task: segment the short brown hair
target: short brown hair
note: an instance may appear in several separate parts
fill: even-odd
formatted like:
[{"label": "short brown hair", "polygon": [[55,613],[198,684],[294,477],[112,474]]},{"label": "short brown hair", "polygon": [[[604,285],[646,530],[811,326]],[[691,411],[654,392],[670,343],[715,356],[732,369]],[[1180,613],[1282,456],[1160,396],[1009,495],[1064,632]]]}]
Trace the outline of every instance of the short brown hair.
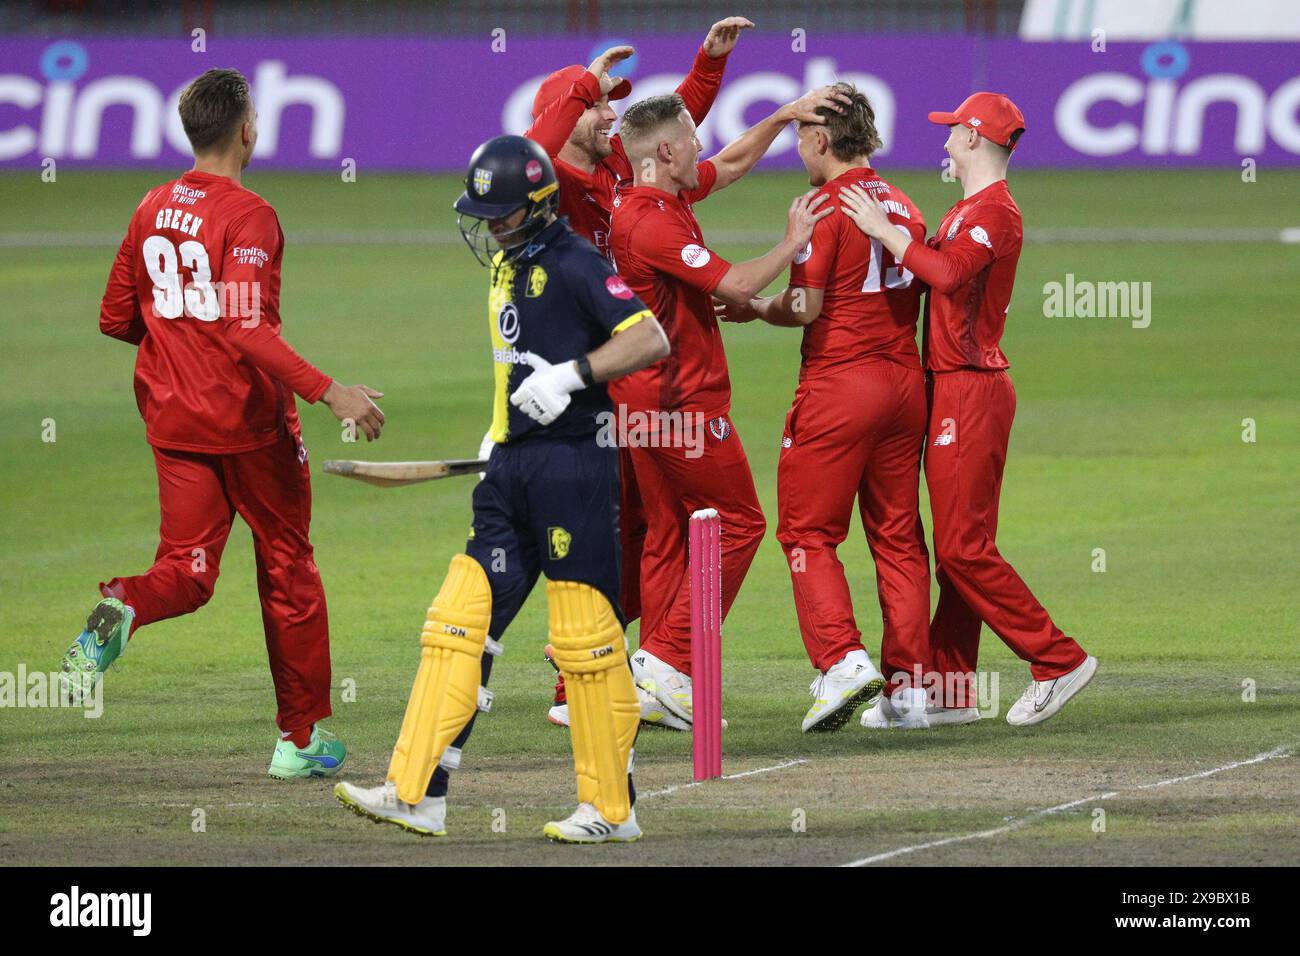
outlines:
[{"label": "short brown hair", "polygon": [[203,73],[184,89],[179,100],[179,112],[185,132],[194,150],[199,153],[221,143],[233,134],[248,117],[251,107],[251,97],[248,81],[239,71],[232,69],[212,69]]},{"label": "short brown hair", "polygon": [[622,116],[619,134],[624,143],[633,142],[642,139],[670,120],[674,120],[687,108],[680,94],[672,93],[647,98],[629,106]]},{"label": "short brown hair", "polygon": [[845,109],[843,113],[824,107],[818,107],[816,113],[827,118],[825,129],[829,139],[832,154],[841,161],[849,161],[864,155],[869,156],[880,149],[883,144],[876,127],[874,110],[867,96],[856,89],[852,83],[839,82],[834,85],[835,90],[851,97],[851,103],[840,105]]}]

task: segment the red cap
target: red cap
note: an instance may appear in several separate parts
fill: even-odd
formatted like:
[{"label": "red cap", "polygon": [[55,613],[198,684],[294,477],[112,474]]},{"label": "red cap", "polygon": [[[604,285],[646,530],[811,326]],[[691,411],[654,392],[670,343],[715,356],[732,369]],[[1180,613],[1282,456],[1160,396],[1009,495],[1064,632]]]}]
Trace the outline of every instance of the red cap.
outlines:
[{"label": "red cap", "polygon": [[[573,64],[552,73],[544,80],[534,98],[532,114],[535,118],[551,104],[565,95],[573,84],[586,72],[586,68],[578,64]],[[628,79],[622,78],[608,94],[608,100],[613,101],[627,97],[631,93],[632,87]]]},{"label": "red cap", "polygon": [[1020,136],[1025,130],[1024,117],[1019,108],[1005,95],[991,92],[976,92],[963,101],[954,112],[929,112],[928,117],[930,122],[941,125],[959,124],[973,129],[983,137],[997,144],[1014,150]]}]

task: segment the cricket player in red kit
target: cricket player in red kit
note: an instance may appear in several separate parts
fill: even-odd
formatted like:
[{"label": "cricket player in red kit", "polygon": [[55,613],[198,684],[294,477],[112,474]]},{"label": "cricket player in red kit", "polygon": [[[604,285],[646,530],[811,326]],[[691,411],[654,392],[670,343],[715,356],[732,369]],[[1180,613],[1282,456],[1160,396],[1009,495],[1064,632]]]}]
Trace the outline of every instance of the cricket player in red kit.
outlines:
[{"label": "cricket player in red kit", "polygon": [[[929,632],[935,671],[945,674],[944,708],[968,716],[972,707],[981,620],[1030,666],[1033,681],[1007,715],[1008,722],[1021,727],[1046,721],[1089,683],[1098,662],[1061,631],[995,546],[999,496],[1016,399],[1000,344],[1022,242],[1022,218],[1005,181],[1010,156],[1026,126],[1020,110],[1004,95],[984,92],[969,96],[954,112],[930,112],[930,121],[951,128],[945,148],[965,192],[962,200],[950,209],[927,244],[898,234],[877,202],[853,185],[839,193],[845,208],[864,232],[877,239],[930,289],[925,328],[925,367],[929,375],[929,425],[926,439],[925,472],[931,503],[940,598]],[[894,726],[883,697],[878,722],[867,726]]]},{"label": "cricket player in red kit", "polygon": [[[617,46],[606,51],[587,68],[574,64],[551,73],[539,88],[533,103],[533,124],[524,134],[541,145],[552,160],[560,185],[560,215],[568,218],[571,227],[608,258],[612,207],[618,184],[632,181],[632,168],[619,136],[611,132],[617,116],[609,102],[627,97],[632,89],[630,81],[610,74],[611,67],[635,54],[632,46]],[[754,26],[744,17],[729,17],[712,25],[688,73],[676,90],[696,123],[703,122],[719,90],[728,56],[737,44],[741,32]],[[646,524],[629,451],[620,448],[620,530],[623,577],[620,606],[628,623],[641,616],[640,567]],[[562,678],[557,676],[555,701],[547,717],[553,723],[568,726],[568,714]],[[663,711],[644,699],[643,717],[652,723]],[[487,435],[480,456],[491,448]]]},{"label": "cricket player in red kit", "polygon": [[115,260],[101,306],[100,331],[137,347],[134,386],[158,473],[161,539],[152,568],[140,575],[114,578],[99,587],[103,596],[63,660],[65,686],[72,697],[84,692],[122,651],[135,628],[195,611],[211,598],[235,513],[243,518],[252,531],[265,636],[278,707],[276,720],[282,734],[268,773],[282,779],[333,775],[347,756],[338,739],[314,726],[331,713],[328,626],[324,591],[308,537],[312,490],[293,394],[312,404],[322,400],[342,421],[351,421],[371,440],[379,436],[384,416],[371,400],[381,394],[364,386],[342,387],[298,355],[280,335],[279,297],[283,236],[273,207],[239,183],[257,142],[256,114],[245,78],[234,70],[209,70],[187,87],[178,102],[182,122],[196,154],[193,170],[150,191],[139,204]]},{"label": "cricket player in red kit", "polygon": [[[759,318],[773,325],[803,328],[799,384],[785,427],[778,469],[778,537],[790,565],[796,610],[805,647],[819,675],[810,689],[815,700],[802,721],[803,731],[833,731],[844,725],[861,703],[873,703],[887,683],[862,644],[844,568],[835,551],[846,538],[855,497],[875,564],[883,625],[881,656],[884,674],[909,676],[929,669],[929,563],[919,516],[919,478],[926,423],[926,395],[916,337],[921,287],[894,257],[842,215],[832,215],[816,224],[810,243],[794,258],[787,290],[723,314],[732,321]],[[868,191],[886,207],[892,228],[913,239],[924,240],[926,229],[920,211],[903,192],[883,180],[870,166],[870,155],[881,147],[871,103],[849,83],[838,84],[852,101],[844,113],[827,113],[827,124],[799,124],[799,151],[811,183],[833,208],[839,189],[852,183]],[[889,688],[913,720],[925,722],[925,693],[895,675]]]},{"label": "cricket player in red kit", "polygon": [[622,118],[621,135],[636,176],[632,187],[620,189],[614,212],[611,248],[618,273],[655,314],[670,339],[671,355],[652,366],[612,383],[611,396],[632,429],[627,437],[648,526],[641,565],[642,619],[639,650],[631,658],[636,681],[684,725],[692,720],[687,532],[690,513],[706,507],[719,511],[722,529],[722,610],[724,617],[734,601],[766,528],[742,444],[729,418],[730,390],[726,359],[710,296],[743,305],[780,274],[807,242],[814,224],[826,215],[808,193],[791,204],[784,240],[760,258],[734,265],[707,247],[691,205],[733,182],[752,167],[790,120],[825,123],[817,108],[839,109],[842,96],[827,86],[785,105],[702,164],[693,118],[677,94],[653,97],[630,106]]}]

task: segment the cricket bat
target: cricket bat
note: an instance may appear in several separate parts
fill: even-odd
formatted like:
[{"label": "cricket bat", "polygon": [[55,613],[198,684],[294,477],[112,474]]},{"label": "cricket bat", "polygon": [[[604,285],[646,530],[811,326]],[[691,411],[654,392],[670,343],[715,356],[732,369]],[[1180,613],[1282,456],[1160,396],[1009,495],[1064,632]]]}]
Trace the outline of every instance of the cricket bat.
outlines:
[{"label": "cricket bat", "polygon": [[444,478],[478,473],[486,469],[488,461],[477,459],[397,462],[373,462],[346,460],[326,460],[323,464],[323,471],[327,474],[339,475],[383,487],[395,487]]}]

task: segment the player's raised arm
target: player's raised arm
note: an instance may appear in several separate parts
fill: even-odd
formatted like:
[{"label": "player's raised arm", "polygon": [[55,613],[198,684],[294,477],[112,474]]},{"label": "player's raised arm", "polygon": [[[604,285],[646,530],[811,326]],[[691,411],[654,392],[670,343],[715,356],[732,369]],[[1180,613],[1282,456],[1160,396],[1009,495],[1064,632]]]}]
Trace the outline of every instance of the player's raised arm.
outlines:
[{"label": "player's raised arm", "polygon": [[794,199],[788,212],[786,233],[782,241],[761,257],[733,265],[723,276],[713,291],[715,297],[729,304],[745,307],[790,264],[795,255],[807,245],[817,222],[831,214],[833,208],[824,204],[827,197],[817,195],[814,189]]},{"label": "player's raised arm", "polygon": [[753,23],[745,17],[733,16],[714,23],[697,53],[690,71],[676,90],[685,103],[688,111],[697,124],[702,122],[711,108],[721,85],[728,55],[733,51],[743,30],[754,28]]},{"label": "player's raised arm", "polygon": [[715,192],[724,188],[748,173],[762,157],[785,126],[792,121],[822,124],[826,122],[825,116],[817,112],[819,107],[843,112],[841,104],[850,102],[849,96],[832,84],[808,92],[796,100],[781,107],[771,115],[744,132],[709,160],[717,168],[717,179],[711,191]]},{"label": "player's raised arm", "polygon": [[[278,283],[279,263],[283,240],[277,217],[268,205],[255,209],[232,226],[226,262],[221,272],[223,289],[239,290],[238,296],[224,295],[227,301],[237,301],[241,306],[233,310],[222,307],[221,321],[212,324],[214,332],[223,336],[247,361],[284,384],[305,401],[312,403],[323,401],[340,421],[353,421],[369,440],[379,438],[385,417],[371,399],[382,397],[382,393],[366,386],[344,386],[334,381],[297,353],[280,334],[278,316],[267,315],[269,304],[260,294],[259,289]],[[267,250],[268,256],[252,256],[240,254],[250,249]]]},{"label": "player's raised arm", "polygon": [[[545,82],[538,95],[538,101],[547,103],[536,115],[533,123],[523,135],[536,142],[553,158],[557,157],[568,142],[584,112],[597,104],[627,81],[609,73],[611,67],[634,54],[634,48],[626,45],[606,49],[584,72],[580,72],[563,95],[552,98]],[[564,71],[558,71],[546,80],[550,83],[563,76]],[[611,111],[609,115],[611,124],[615,115]],[[581,68],[574,66],[574,72]]]}]

